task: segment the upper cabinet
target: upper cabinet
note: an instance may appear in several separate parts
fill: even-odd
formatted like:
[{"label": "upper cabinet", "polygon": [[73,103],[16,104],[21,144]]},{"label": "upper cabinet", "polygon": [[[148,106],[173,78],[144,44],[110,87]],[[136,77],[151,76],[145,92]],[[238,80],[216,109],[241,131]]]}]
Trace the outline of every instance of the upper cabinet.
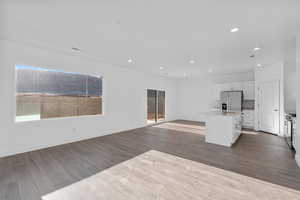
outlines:
[{"label": "upper cabinet", "polygon": [[231,89],[231,84],[229,83],[225,83],[223,84],[219,84],[220,90],[223,91],[230,91],[231,90],[230,87]]},{"label": "upper cabinet", "polygon": [[235,82],[231,84],[231,89],[229,90],[234,91],[238,91],[243,90],[243,82]]},{"label": "upper cabinet", "polygon": [[255,97],[255,90],[254,81],[246,81],[248,82],[243,82],[243,87],[244,99],[253,99],[254,101]]},{"label": "upper cabinet", "polygon": [[255,90],[254,81],[246,81],[242,82],[238,82],[228,83],[218,84],[218,87],[220,91],[232,91],[241,90],[243,91],[244,99],[253,100],[255,99]]}]

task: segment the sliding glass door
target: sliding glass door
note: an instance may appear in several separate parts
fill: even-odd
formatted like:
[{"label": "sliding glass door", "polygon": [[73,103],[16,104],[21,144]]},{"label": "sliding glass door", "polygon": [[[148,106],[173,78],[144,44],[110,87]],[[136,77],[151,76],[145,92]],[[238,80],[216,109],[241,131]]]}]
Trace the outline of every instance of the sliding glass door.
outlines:
[{"label": "sliding glass door", "polygon": [[148,124],[152,123],[156,123],[156,118],[157,118],[156,114],[158,113],[156,113],[157,101],[156,103],[157,95],[156,90],[147,90],[147,122]]},{"label": "sliding glass door", "polygon": [[150,90],[147,90],[147,122],[148,124],[160,122],[165,120],[165,91],[152,90],[148,89]]},{"label": "sliding glass door", "polygon": [[157,122],[160,122],[165,120],[165,91],[157,91]]}]

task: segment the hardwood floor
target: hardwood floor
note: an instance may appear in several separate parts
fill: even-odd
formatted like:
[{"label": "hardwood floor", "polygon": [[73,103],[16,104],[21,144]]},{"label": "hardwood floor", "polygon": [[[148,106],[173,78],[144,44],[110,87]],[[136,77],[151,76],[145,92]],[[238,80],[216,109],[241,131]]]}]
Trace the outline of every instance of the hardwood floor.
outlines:
[{"label": "hardwood floor", "polygon": [[107,169],[79,182],[75,183],[42,197],[43,200],[84,200],[82,199],[95,200],[103,199],[112,200],[146,200],[172,200],[176,199],[185,200],[222,200],[226,199],[245,200],[254,200],[252,199],[267,200],[300,199],[300,191],[295,190],[246,176],[226,170],[221,169],[172,155],[152,150]]},{"label": "hardwood floor", "polygon": [[[282,138],[267,134],[243,134],[235,145],[231,148],[205,143],[203,135],[190,132],[185,125],[185,129],[178,130],[156,127],[148,127],[119,133],[74,143],[59,146],[0,159],[0,200],[12,199],[17,200],[38,200],[44,195],[99,172],[112,166],[146,152],[152,149],[223,169],[228,170],[276,184],[292,188],[300,191],[300,169],[298,168],[294,159],[294,155],[288,148],[285,142]],[[176,124],[193,125],[204,125],[196,122],[175,121]]]}]

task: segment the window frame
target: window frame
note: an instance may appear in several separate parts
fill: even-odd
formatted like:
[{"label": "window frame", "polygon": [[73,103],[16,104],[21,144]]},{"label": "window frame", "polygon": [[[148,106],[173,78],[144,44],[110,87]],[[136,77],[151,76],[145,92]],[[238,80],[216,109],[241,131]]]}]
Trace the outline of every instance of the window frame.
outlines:
[{"label": "window frame", "polygon": [[72,116],[60,117],[46,118],[37,120],[19,121],[17,119],[17,93],[18,95],[17,88],[17,69],[16,71],[17,66],[25,66],[45,69],[54,70],[54,68],[45,66],[39,67],[40,65],[24,64],[15,64],[13,69],[14,71],[14,79],[13,77],[14,83],[14,90],[13,94],[14,106],[13,122],[17,124],[22,123],[33,123],[45,121],[68,120],[72,120],[86,118],[100,118],[105,116],[105,107],[106,109],[104,98],[105,100],[104,77],[105,76],[93,73],[85,72],[71,72],[68,70],[63,69],[58,71],[69,73],[76,73],[84,75],[94,76],[100,78],[101,78],[102,86],[101,105],[101,111],[103,111],[99,114],[91,115],[84,115]]}]

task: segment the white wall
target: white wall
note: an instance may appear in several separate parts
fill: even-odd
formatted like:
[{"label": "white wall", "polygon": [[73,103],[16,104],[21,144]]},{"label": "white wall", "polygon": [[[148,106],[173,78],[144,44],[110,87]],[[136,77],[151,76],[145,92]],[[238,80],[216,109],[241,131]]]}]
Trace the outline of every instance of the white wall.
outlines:
[{"label": "white wall", "polygon": [[250,81],[254,81],[254,71],[250,71],[250,72],[237,73],[227,74],[211,76],[211,80],[215,83],[228,83],[239,82]]},{"label": "white wall", "polygon": [[178,82],[178,91],[177,91],[179,95],[178,100],[178,118],[187,120],[200,121],[206,121],[205,113],[209,112],[212,109],[218,105],[220,92],[223,89],[219,87],[219,83],[230,83],[244,81],[253,81],[254,77],[253,72],[248,72],[246,73],[239,73],[231,74],[220,76],[210,76],[198,78],[186,79]]},{"label": "white wall", "polygon": [[[258,86],[261,82],[274,81],[279,81],[280,85],[280,131],[279,135],[283,137],[284,129],[284,92],[283,71],[283,63],[280,62],[267,66],[255,68],[255,106],[257,109],[259,103],[258,98]],[[258,130],[258,124],[259,120],[258,115],[258,111],[259,110],[255,109],[255,129]]]},{"label": "white wall", "polygon": [[[296,80],[297,86],[299,86],[300,84],[300,33],[297,38],[296,47],[296,62],[297,66],[296,75]],[[299,166],[300,168],[300,128],[298,128],[297,127],[296,142],[295,140],[296,145],[295,150],[296,148],[296,159]],[[297,96],[296,106],[297,112],[297,119],[298,127],[299,127],[300,119],[299,121],[300,111],[300,91],[299,87],[298,87],[297,87],[295,91]]]},{"label": "white wall", "polygon": [[178,118],[187,120],[198,121],[205,121],[205,113],[209,111],[214,105],[218,99],[219,94],[217,90],[216,85],[210,79],[206,78],[200,79],[189,79],[183,80],[178,82],[178,95],[179,93],[178,102]]},{"label": "white wall", "polygon": [[284,62],[284,105],[285,113],[296,113],[296,94],[295,92],[297,87],[296,84],[296,39],[288,41],[285,47]]},{"label": "white wall", "polygon": [[[253,73],[237,74],[191,79],[185,79],[180,81],[154,76],[131,70],[104,64],[73,53],[64,54],[47,49],[43,49],[36,47],[32,47],[5,41],[0,41],[0,92],[1,90],[0,107],[1,112],[0,119],[1,124],[0,141],[0,157],[28,151],[84,139],[95,137],[129,129],[146,126],[146,88],[166,90],[166,120],[182,119],[200,121],[205,121],[204,113],[210,111],[216,104],[219,98],[220,88],[217,87],[217,83],[244,81],[254,80]],[[33,122],[14,123],[15,107],[15,97],[14,68],[16,64],[23,64],[75,72],[89,73],[103,76],[104,116],[93,116],[58,119],[52,119]],[[281,83],[281,89],[283,92],[283,63],[278,63],[271,66],[260,68],[255,70],[255,75],[256,83],[267,80],[279,80]],[[282,127],[283,132],[283,103],[281,110]],[[299,77],[299,70],[297,70],[298,85],[300,84]],[[300,153],[300,142],[297,141],[298,148]],[[285,102],[281,94],[281,103]],[[300,141],[300,132],[296,140]],[[298,50],[298,57],[300,60],[299,51],[299,46],[297,46]],[[297,102],[300,103],[300,93]]]},{"label": "white wall", "polygon": [[[116,132],[146,126],[146,88],[161,89],[166,90],[166,120],[173,120],[177,118],[176,113],[177,97],[175,81],[160,77],[153,76],[131,70],[115,67],[85,58],[74,53],[64,54],[50,50],[43,49],[35,47],[30,47],[5,41],[0,41],[0,48],[0,109],[1,113],[0,118],[1,125],[0,140],[0,157],[28,151],[99,136]],[[15,85],[14,68],[16,64],[23,64],[54,69],[58,69],[73,72],[78,72],[94,74],[103,76],[104,116],[89,116],[59,119],[51,119],[32,122],[14,123],[15,111]]]}]

